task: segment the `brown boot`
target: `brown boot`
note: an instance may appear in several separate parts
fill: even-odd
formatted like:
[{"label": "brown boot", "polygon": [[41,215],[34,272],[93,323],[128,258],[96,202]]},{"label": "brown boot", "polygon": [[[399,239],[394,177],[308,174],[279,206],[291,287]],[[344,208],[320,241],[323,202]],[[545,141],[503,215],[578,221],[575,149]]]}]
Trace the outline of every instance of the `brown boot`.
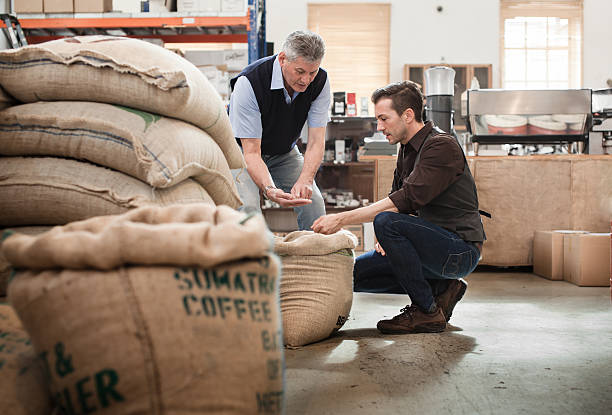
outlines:
[{"label": "brown boot", "polygon": [[429,314],[422,311],[417,306],[411,305],[400,310],[402,313],[389,320],[382,320],[378,322],[377,327],[380,332],[387,334],[421,333],[440,332],[445,331],[446,325],[445,317],[440,307],[437,307],[435,312]]},{"label": "brown boot", "polygon": [[451,280],[446,290],[441,294],[435,297],[435,301],[438,307],[442,309],[447,322],[450,320],[453,310],[458,301],[460,301],[464,294],[466,290],[468,285],[466,281],[462,279],[456,280]]}]

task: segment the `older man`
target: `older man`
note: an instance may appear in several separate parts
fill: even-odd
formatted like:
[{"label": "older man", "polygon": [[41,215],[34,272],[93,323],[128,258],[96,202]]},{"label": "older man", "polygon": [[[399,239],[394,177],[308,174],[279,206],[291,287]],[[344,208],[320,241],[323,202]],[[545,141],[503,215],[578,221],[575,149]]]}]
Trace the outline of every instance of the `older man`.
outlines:
[{"label": "older man", "polygon": [[[326,71],[319,67],[325,51],[324,42],[318,34],[305,31],[295,31],[288,36],[281,52],[277,55],[261,59],[249,65],[236,77],[229,82],[232,88],[229,113],[234,133],[242,148],[249,175],[233,172],[244,206],[259,209],[260,204],[259,191],[267,198],[285,207],[293,207],[297,214],[299,230],[309,229],[316,218],[325,214],[324,202],[314,178],[323,157],[326,126],[329,120],[330,94],[329,80]],[[296,142],[306,121],[308,121],[308,133],[307,146],[304,156],[296,146]]]}]

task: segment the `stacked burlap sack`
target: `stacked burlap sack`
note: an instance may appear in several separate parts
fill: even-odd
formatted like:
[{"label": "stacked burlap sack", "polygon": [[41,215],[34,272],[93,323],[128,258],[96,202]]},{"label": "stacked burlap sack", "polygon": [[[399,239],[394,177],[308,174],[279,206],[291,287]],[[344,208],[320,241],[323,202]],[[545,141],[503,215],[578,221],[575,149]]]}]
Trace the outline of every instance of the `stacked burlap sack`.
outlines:
[{"label": "stacked burlap sack", "polygon": [[308,231],[298,231],[290,233],[284,237],[275,237],[275,253],[281,257],[283,271],[280,286],[280,298],[283,326],[283,341],[285,345],[295,347],[325,339],[342,327],[348,318],[352,306],[353,286],[354,249],[357,244],[357,239],[350,231],[342,230],[334,234],[324,235]]},{"label": "stacked burlap sack", "polygon": [[225,206],[192,204],[167,207],[144,207],[119,215],[94,218],[57,227],[39,236],[14,234],[5,239],[2,248],[4,256],[19,270],[9,285],[9,300],[30,336],[34,349],[48,363],[51,392],[55,403],[67,413],[134,414],[282,414],[284,406],[284,368],[278,291],[280,262],[272,252],[273,240],[261,215],[248,216]]},{"label": "stacked burlap sack", "polygon": [[0,413],[9,415],[50,415],[52,405],[44,370],[44,366],[41,360],[37,358],[28,336],[11,306],[0,301]]},{"label": "stacked burlap sack", "polygon": [[0,86],[4,91],[0,99],[0,134],[0,225],[59,225],[100,215],[119,214],[136,207],[177,203],[207,202],[237,207],[241,204],[229,169],[243,167],[243,159],[220,97],[202,73],[185,59],[161,47],[137,39],[103,36],[86,36],[64,39],[0,52]]}]

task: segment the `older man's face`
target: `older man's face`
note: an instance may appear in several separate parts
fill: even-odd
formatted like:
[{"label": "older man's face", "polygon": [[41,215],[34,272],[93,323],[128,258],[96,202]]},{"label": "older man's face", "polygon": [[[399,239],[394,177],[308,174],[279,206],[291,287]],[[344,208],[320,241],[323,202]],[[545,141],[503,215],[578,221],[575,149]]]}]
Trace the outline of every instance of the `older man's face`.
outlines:
[{"label": "older man's face", "polygon": [[280,52],[278,57],[282,72],[285,87],[289,93],[298,92],[304,92],[312,81],[313,81],[319,70],[320,62],[309,62],[300,57],[299,57],[293,61],[289,61],[284,53],[285,52]]}]

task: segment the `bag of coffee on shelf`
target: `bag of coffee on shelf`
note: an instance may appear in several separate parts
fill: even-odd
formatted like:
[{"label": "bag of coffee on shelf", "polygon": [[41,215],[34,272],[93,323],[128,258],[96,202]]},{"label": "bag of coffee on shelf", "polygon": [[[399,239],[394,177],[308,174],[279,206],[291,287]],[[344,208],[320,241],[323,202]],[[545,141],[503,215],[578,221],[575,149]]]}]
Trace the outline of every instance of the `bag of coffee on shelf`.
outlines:
[{"label": "bag of coffee on shelf", "polygon": [[124,37],[96,36],[71,37],[19,48],[0,51],[0,86],[19,101],[26,103],[41,101],[91,101],[122,105],[132,108],[180,119],[191,123],[206,131],[217,143],[223,152],[231,169],[244,167],[244,159],[235,139],[227,113],[219,95],[204,75],[191,63],[170,50],[141,40]]},{"label": "bag of coffee on shelf", "polygon": [[190,178],[176,185],[165,189],[155,189],[145,183],[119,172],[84,162],[68,159],[44,157],[2,157],[0,161],[2,168],[0,181],[0,226],[50,225],[60,225],[96,216],[119,214],[140,206],[198,203],[214,203],[203,187]]},{"label": "bag of coffee on shelf", "polygon": [[217,143],[204,131],[191,124],[178,120],[122,106],[91,102],[60,101],[56,102],[39,102],[12,107],[0,112],[0,154],[7,156],[45,156],[68,157],[87,161],[122,172],[158,188],[165,188],[175,185],[188,178],[192,178],[202,185],[217,204],[224,204],[237,208],[241,202],[227,162]]}]

